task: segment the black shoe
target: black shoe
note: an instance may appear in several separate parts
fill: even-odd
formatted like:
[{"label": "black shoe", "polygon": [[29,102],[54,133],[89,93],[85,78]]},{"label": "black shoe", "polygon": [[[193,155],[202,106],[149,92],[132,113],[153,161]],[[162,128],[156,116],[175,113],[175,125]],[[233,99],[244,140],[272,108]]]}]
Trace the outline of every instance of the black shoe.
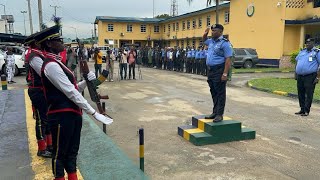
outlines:
[{"label": "black shoe", "polygon": [[213,119],[217,116],[216,115],[215,113],[210,114],[212,115],[205,116],[205,119]]},{"label": "black shoe", "polygon": [[296,115],[300,115],[305,114],[305,112],[301,110],[300,111],[295,113]]},{"label": "black shoe", "polygon": [[8,83],[9,84],[13,84],[10,80]]},{"label": "black shoe", "polygon": [[53,152],[53,146],[52,145],[48,146],[50,145],[47,146],[47,151],[51,153]]},{"label": "black shoe", "polygon": [[308,116],[310,114],[306,112],[306,113],[301,114],[301,116]]},{"label": "black shoe", "polygon": [[17,83],[15,81],[11,81],[11,83]]},{"label": "black shoe", "polygon": [[46,150],[42,151],[38,151],[37,156],[40,156],[46,158],[52,158],[52,153]]},{"label": "black shoe", "polygon": [[213,121],[214,123],[221,122],[223,120],[223,116],[219,115],[217,115]]}]

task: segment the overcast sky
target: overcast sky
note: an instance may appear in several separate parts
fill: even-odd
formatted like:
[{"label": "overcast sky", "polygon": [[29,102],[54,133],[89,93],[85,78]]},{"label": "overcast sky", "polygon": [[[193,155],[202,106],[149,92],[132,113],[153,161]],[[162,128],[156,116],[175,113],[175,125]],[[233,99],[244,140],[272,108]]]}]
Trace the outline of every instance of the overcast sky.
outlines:
[{"label": "overcast sky", "polygon": [[[57,16],[62,17],[63,33],[65,37],[75,38],[75,27],[79,37],[91,37],[93,27],[92,23],[94,22],[96,16],[117,16],[140,17],[153,17],[153,0],[78,0],[42,0],[43,14],[43,21],[48,26],[54,25],[50,20],[54,12],[54,8],[49,6],[60,6],[57,10]],[[0,0],[0,4],[6,5],[6,15],[13,15],[15,19],[14,27],[14,31],[24,34],[24,23],[22,11],[28,11],[27,0]],[[189,6],[186,0],[178,0],[178,13],[181,14],[201,9],[206,8],[206,0],[193,0],[194,2]],[[171,0],[154,0],[155,4],[155,15],[167,13],[168,15],[170,12],[170,8]],[[38,0],[31,0],[31,8],[34,32],[39,30],[38,4]],[[28,36],[30,33],[29,14],[25,14],[26,20],[26,30]],[[3,6],[0,6],[0,14],[4,14]]]}]

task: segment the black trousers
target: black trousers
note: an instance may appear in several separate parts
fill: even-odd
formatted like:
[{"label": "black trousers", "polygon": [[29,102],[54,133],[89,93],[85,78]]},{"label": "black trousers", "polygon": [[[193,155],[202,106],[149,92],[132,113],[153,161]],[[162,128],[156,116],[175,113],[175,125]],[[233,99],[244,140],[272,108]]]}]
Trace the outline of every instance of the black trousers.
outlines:
[{"label": "black trousers", "polygon": [[36,129],[36,136],[37,140],[43,140],[47,134],[50,134],[50,128],[47,121],[47,105],[45,97],[42,89],[38,88],[29,88],[28,90],[28,94],[31,100],[34,112],[33,111],[36,122],[35,131]]},{"label": "black trousers", "polygon": [[123,71],[124,73],[124,79],[128,78],[127,77],[127,63],[120,63],[120,72],[121,80],[123,80]]},{"label": "black trousers", "polygon": [[52,135],[53,148],[52,159],[52,168],[55,179],[56,178],[64,177],[64,169],[68,173],[72,173],[76,172],[76,164],[79,147],[80,143],[80,139],[82,124],[82,116],[78,114],[71,112],[59,112],[61,113],[49,114],[48,119],[51,127]]},{"label": "black trousers", "polygon": [[298,91],[299,103],[301,110],[301,111],[309,113],[312,104],[313,96],[315,88],[315,84],[313,84],[313,83],[317,76],[317,73],[312,73],[312,74],[301,76],[303,75],[297,75],[297,87]]},{"label": "black trousers", "polygon": [[212,97],[213,103],[213,112],[214,114],[223,116],[224,112],[225,105],[226,101],[226,87],[227,81],[221,81],[221,79],[224,69],[224,64],[219,64],[221,65],[212,66],[208,68],[208,79],[207,81],[210,88],[210,92]]},{"label": "black trousers", "polygon": [[133,64],[129,64],[129,79],[131,79],[131,70],[132,72],[132,76],[134,80],[135,78],[135,63],[131,63]]}]

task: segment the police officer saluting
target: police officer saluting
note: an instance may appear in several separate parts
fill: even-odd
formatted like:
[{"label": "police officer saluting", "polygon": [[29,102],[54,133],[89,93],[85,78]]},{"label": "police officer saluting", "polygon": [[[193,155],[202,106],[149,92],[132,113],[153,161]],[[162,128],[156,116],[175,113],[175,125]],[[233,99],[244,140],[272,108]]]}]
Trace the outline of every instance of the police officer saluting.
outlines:
[{"label": "police officer saluting", "polygon": [[309,115],[314,93],[315,86],[318,82],[320,77],[319,68],[320,60],[320,56],[319,49],[314,48],[314,39],[307,39],[306,42],[306,48],[300,51],[300,52],[296,58],[297,63],[296,68],[297,81],[297,85],[299,101],[300,108],[301,108],[299,112],[295,113],[296,115],[307,116]]},{"label": "police officer saluting", "polygon": [[203,41],[208,47],[208,53],[206,61],[206,65],[208,66],[208,79],[207,81],[209,85],[212,98],[213,102],[213,111],[211,115],[204,117],[207,119],[213,119],[213,122],[219,122],[223,120],[223,117],[226,99],[226,89],[227,77],[229,69],[231,65],[231,59],[233,51],[231,45],[227,39],[223,38],[223,32],[224,28],[221,24],[216,24],[211,26],[212,38],[207,38],[210,28],[208,27],[205,31],[203,37]]}]

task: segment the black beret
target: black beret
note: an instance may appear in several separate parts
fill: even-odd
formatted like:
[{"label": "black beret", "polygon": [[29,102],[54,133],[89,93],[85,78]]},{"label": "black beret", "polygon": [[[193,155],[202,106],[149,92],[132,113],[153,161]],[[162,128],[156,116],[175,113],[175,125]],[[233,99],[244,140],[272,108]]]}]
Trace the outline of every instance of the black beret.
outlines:
[{"label": "black beret", "polygon": [[60,34],[60,27],[62,26],[55,25],[55,26],[45,29],[41,31],[37,34],[34,36],[35,42],[39,44],[47,40],[57,39],[61,39]]},{"label": "black beret", "polygon": [[221,24],[214,24],[211,26],[211,30],[216,28],[222,30],[223,32],[224,28]]}]

